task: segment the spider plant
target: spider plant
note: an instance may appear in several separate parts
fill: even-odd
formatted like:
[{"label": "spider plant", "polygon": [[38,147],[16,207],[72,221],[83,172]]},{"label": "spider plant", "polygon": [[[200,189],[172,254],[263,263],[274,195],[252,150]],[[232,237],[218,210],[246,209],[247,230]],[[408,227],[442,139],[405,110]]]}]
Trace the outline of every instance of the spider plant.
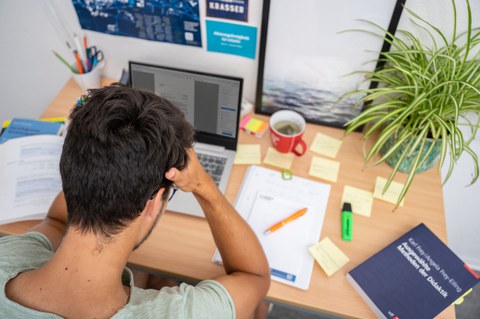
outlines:
[{"label": "spider plant", "polygon": [[[367,81],[378,82],[378,86],[349,92],[343,96],[361,96],[354,108],[364,105],[364,110],[357,116],[346,124],[346,135],[363,127],[365,140],[364,155],[365,162],[377,165],[392,158],[398,159],[395,164],[390,163],[393,168],[383,191],[387,190],[403,163],[408,162],[408,176],[395,207],[397,207],[406,194],[421,166],[432,157],[436,149],[439,153],[439,170],[449,157],[449,167],[444,183],[449,179],[456,161],[463,153],[467,153],[474,161],[474,174],[471,184],[475,182],[479,175],[478,157],[468,145],[475,138],[480,122],[480,66],[478,45],[480,41],[480,31],[472,28],[472,15],[469,1],[466,0],[467,14],[467,32],[457,33],[457,11],[455,0],[452,0],[454,22],[452,38],[448,38],[441,30],[406,8],[416,26],[424,30],[431,40],[431,44],[425,45],[420,38],[411,32],[400,30],[393,34],[371,22],[366,22],[380,29],[391,46],[391,51],[381,53],[380,59],[385,63],[383,68],[378,68],[371,72],[363,72]],[[459,127],[465,124],[472,136],[466,139]],[[372,146],[367,151],[366,146],[368,139],[374,139]],[[468,115],[473,112],[474,121]]]}]

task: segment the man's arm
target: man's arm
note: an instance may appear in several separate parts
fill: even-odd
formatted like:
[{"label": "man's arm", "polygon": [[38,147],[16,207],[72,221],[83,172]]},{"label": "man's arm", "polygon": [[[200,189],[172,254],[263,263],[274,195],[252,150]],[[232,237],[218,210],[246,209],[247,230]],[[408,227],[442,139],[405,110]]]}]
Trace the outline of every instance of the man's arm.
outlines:
[{"label": "man's arm", "polygon": [[258,304],[266,294],[270,285],[270,272],[267,260],[262,248],[255,234],[244,220],[230,204],[219,190],[213,181],[203,169],[192,148],[189,153],[190,160],[188,167],[182,171],[172,168],[166,173],[166,177],[174,182],[176,186],[185,191],[193,193],[203,210],[210,227],[216,244],[222,257],[226,275],[214,278],[227,289],[235,304],[236,318],[249,318]]},{"label": "man's arm", "polygon": [[40,232],[47,236],[53,247],[55,251],[60,244],[66,229],[67,217],[67,211],[66,204],[63,192],[60,192],[54,200],[48,211],[47,215],[43,221],[39,224],[29,229],[28,231],[35,231]]}]

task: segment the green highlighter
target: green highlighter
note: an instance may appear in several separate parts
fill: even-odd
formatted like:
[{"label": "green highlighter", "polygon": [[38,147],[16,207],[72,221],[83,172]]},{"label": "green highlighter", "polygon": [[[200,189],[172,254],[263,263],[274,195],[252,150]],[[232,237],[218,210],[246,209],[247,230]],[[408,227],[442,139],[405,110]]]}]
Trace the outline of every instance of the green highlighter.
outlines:
[{"label": "green highlighter", "polygon": [[345,241],[352,241],[353,233],[353,215],[351,205],[351,204],[346,202],[343,204],[342,213],[342,239]]}]

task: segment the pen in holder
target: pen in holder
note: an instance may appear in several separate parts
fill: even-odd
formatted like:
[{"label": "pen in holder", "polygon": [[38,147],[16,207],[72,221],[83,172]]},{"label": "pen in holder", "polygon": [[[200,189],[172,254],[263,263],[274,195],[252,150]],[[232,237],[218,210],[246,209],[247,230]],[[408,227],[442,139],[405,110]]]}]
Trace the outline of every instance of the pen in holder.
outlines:
[{"label": "pen in holder", "polygon": [[86,35],[83,36],[84,43],[82,47],[76,34],[74,32],[75,43],[76,49],[72,49],[67,40],[67,45],[72,51],[75,61],[73,64],[68,63],[62,56],[55,51],[51,50],[54,54],[64,65],[68,67],[76,83],[85,91],[88,89],[101,87],[101,70],[104,66],[104,56],[103,51],[98,49],[96,45],[88,46]]}]

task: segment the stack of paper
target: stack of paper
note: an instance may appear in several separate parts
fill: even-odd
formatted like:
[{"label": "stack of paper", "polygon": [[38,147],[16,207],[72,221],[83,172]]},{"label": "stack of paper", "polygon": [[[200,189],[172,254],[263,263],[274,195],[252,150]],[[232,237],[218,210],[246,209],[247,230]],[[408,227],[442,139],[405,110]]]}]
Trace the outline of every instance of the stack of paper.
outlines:
[{"label": "stack of paper", "polygon": [[[313,268],[314,260],[307,248],[318,242],[322,226],[330,191],[330,185],[324,184],[295,176],[290,180],[283,180],[280,172],[257,166],[250,166],[245,176],[235,204],[237,211],[245,218],[256,234],[267,256],[271,270],[272,279],[302,289],[308,289]],[[264,235],[265,230],[278,222],[283,220],[302,208],[307,208],[307,212],[302,216],[268,235]],[[221,263],[221,258],[217,250],[212,259],[216,262]]]},{"label": "stack of paper", "polygon": [[255,137],[261,138],[266,131],[268,127],[268,123],[262,120],[256,118],[252,118],[249,114],[240,122],[240,128],[244,131],[248,133],[257,136]]}]

